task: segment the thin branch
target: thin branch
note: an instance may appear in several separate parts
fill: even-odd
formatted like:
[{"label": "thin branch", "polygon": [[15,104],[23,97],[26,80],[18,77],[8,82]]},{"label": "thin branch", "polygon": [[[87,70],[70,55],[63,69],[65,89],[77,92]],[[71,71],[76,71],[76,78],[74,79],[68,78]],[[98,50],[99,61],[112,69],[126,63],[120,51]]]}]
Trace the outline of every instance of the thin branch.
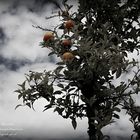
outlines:
[{"label": "thin branch", "polygon": [[35,25],[31,25],[35,28],[40,29],[44,31],[50,31],[55,32],[53,30],[41,27],[42,26]]},{"label": "thin branch", "polygon": [[54,16],[45,17],[45,19],[48,19],[46,20],[56,17],[58,17],[60,15],[52,15]]},{"label": "thin branch", "polygon": [[125,90],[127,90],[128,89],[130,85],[132,85],[133,82],[139,73],[140,72],[140,68],[136,73],[135,71],[135,74],[133,78],[128,84],[121,92],[121,94],[125,92]]}]

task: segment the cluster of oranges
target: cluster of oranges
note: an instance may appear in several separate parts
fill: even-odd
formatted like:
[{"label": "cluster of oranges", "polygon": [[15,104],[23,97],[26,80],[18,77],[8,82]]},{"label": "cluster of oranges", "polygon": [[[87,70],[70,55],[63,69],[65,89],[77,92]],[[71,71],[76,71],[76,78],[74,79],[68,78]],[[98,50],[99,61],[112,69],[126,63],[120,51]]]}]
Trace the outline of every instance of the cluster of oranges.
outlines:
[{"label": "cluster of oranges", "polygon": [[[69,62],[73,60],[74,58],[74,54],[73,56],[72,52],[68,51],[66,53],[65,51],[62,55],[62,57],[61,57],[64,62]],[[64,27],[66,31],[67,29],[68,33],[74,26],[75,25],[73,20],[70,19],[68,20],[64,23]],[[43,39],[44,42],[51,41],[55,40],[54,39],[54,33],[52,32],[46,32]],[[61,43],[62,47],[71,47],[72,43],[70,39],[64,39],[60,41],[62,42]]]}]

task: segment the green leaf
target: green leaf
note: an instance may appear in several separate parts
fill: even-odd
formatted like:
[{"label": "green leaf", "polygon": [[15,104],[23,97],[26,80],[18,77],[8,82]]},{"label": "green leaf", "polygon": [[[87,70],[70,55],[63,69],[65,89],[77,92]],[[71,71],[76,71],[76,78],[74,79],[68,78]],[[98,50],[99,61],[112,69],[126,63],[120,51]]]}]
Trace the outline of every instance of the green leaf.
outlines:
[{"label": "green leaf", "polygon": [[128,56],[126,52],[124,50],[122,53],[123,56],[127,57]]},{"label": "green leaf", "polygon": [[52,94],[61,94],[63,92],[61,91],[56,91]]},{"label": "green leaf", "polygon": [[113,116],[114,117],[118,119],[120,119],[120,116],[118,114],[114,113]]},{"label": "green leaf", "polygon": [[64,67],[62,66],[58,66],[54,71],[57,76]]},{"label": "green leaf", "polygon": [[20,104],[16,106],[15,109],[15,110],[19,107],[24,105]]},{"label": "green leaf", "polygon": [[38,79],[42,80],[41,76],[42,78],[42,73],[36,72],[34,75],[34,79],[36,80],[40,80]]},{"label": "green leaf", "polygon": [[131,106],[134,105],[134,101],[131,97],[129,100],[129,102]]},{"label": "green leaf", "polygon": [[76,88],[71,88],[67,91],[70,92]]},{"label": "green leaf", "polygon": [[117,107],[116,106],[113,110],[118,112],[122,111]]},{"label": "green leaf", "polygon": [[44,110],[43,111],[43,112],[51,108],[52,108],[52,104],[48,104],[50,105],[46,105]]},{"label": "green leaf", "polygon": [[25,86],[26,82],[25,80],[22,84],[18,84],[18,86],[19,86],[24,90],[25,90]]},{"label": "green leaf", "polygon": [[17,90],[16,90],[13,92],[21,93],[21,90],[19,89]]},{"label": "green leaf", "polygon": [[96,99],[94,95],[93,97],[90,98],[89,103],[91,107],[94,103],[95,103]]},{"label": "green leaf", "polygon": [[24,94],[19,94],[18,97],[19,100],[23,95]]},{"label": "green leaf", "polygon": [[63,0],[62,3],[64,6],[68,0]]},{"label": "green leaf", "polygon": [[75,130],[77,126],[77,124],[76,119],[73,117],[71,117],[72,121],[72,125]]},{"label": "green leaf", "polygon": [[54,113],[55,111],[58,112],[59,115],[62,115],[62,113],[64,110],[64,108],[57,107],[54,109]]},{"label": "green leaf", "polygon": [[29,102],[25,104],[30,108],[31,108],[31,103]]},{"label": "green leaf", "polygon": [[59,86],[57,87],[64,88],[64,85],[60,83],[56,85]]},{"label": "green leaf", "polygon": [[57,101],[58,104],[61,104],[62,100],[62,98],[58,98]]},{"label": "green leaf", "polygon": [[116,78],[119,78],[121,74],[122,70],[121,71],[121,67],[119,67],[116,73]]},{"label": "green leaf", "polygon": [[50,56],[52,55],[55,54],[54,50],[53,52],[51,52],[47,55]]},{"label": "green leaf", "polygon": [[55,64],[59,65],[65,65],[65,63],[63,62],[59,62]]},{"label": "green leaf", "polygon": [[48,94],[53,94],[54,89],[52,85],[48,85],[47,88]]}]

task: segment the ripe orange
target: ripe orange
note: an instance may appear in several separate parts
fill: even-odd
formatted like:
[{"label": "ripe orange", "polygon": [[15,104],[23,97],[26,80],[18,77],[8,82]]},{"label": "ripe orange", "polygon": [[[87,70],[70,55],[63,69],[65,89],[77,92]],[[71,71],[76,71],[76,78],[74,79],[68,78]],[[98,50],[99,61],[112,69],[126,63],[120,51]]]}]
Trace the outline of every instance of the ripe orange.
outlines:
[{"label": "ripe orange", "polygon": [[43,41],[53,40],[54,39],[54,35],[53,32],[46,32],[46,34],[44,36]]},{"label": "ripe orange", "polygon": [[64,25],[66,29],[68,29],[69,30],[73,28],[74,26],[75,25],[73,20],[70,20],[66,21]]},{"label": "ripe orange", "polygon": [[65,39],[62,41],[62,45],[66,47],[69,46],[71,46],[71,40],[67,39]]},{"label": "ripe orange", "polygon": [[74,59],[74,55],[70,52],[65,52],[62,56],[63,61],[68,62],[73,60]]}]

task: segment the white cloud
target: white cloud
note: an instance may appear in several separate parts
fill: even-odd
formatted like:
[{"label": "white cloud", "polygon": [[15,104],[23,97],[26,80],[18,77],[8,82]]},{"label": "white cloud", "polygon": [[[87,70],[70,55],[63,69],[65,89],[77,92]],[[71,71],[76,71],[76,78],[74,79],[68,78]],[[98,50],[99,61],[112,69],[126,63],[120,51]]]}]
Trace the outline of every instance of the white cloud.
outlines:
[{"label": "white cloud", "polygon": [[32,27],[32,22],[24,17],[18,15],[11,16],[7,14],[6,15],[2,15],[4,16],[3,25],[0,25],[3,27],[6,34],[9,40],[5,45],[1,51],[1,55],[2,55],[7,58],[25,59],[28,59],[32,61],[38,56],[42,54],[42,55],[46,55],[42,52],[45,52],[41,49],[42,48],[38,46],[40,41],[42,41],[41,37],[42,37],[41,33],[42,32],[37,30]]},{"label": "white cloud", "polygon": [[[0,125],[4,124],[8,125],[9,124],[13,124],[12,128],[17,128],[24,129],[17,136],[21,135],[22,136],[29,136],[38,137],[40,136],[56,138],[59,137],[65,137],[65,135],[70,136],[76,137],[77,136],[82,135],[86,137],[86,134],[87,124],[86,120],[79,121],[79,123],[78,127],[76,131],[73,130],[70,120],[65,120],[56,113],[53,113],[53,110],[42,112],[43,108],[46,104],[46,100],[42,99],[38,100],[34,105],[35,111],[32,110],[27,107],[21,107],[16,110],[14,110],[15,106],[23,102],[21,100],[17,101],[17,93],[14,93],[14,90],[17,89],[17,83],[21,83],[24,79],[25,81],[24,72],[28,73],[27,72],[30,70],[35,70],[40,71],[46,67],[44,66],[48,66],[49,69],[53,69],[55,65],[51,64],[47,63],[48,64],[37,64],[20,68],[18,71],[9,71],[3,66],[0,67],[0,70],[2,70],[0,74],[1,79],[0,83],[1,95],[0,93],[1,98],[0,103],[0,114],[3,114],[3,117],[0,117]],[[53,135],[52,131],[56,131],[55,135],[54,133]]]},{"label": "white cloud", "polygon": [[23,60],[26,59],[31,61],[35,61],[37,57],[47,57],[47,52],[45,49],[41,49],[41,45],[40,47],[39,45],[43,38],[44,32],[44,31],[32,27],[32,25],[37,25],[41,26],[45,28],[50,28],[53,22],[57,24],[56,19],[49,20],[45,20],[46,15],[50,16],[52,9],[50,5],[46,6],[46,10],[45,8],[41,15],[37,13],[35,13],[28,11],[28,7],[26,6],[19,5],[16,14],[11,14],[8,12],[5,13],[0,15],[0,17],[2,20],[2,22],[0,22],[0,26],[4,29],[5,33],[7,36],[8,40],[1,50],[0,54],[5,57],[11,59]]},{"label": "white cloud", "polygon": [[[13,60],[20,60],[18,61],[27,60],[35,63],[32,64],[27,64],[21,67],[15,71],[8,70],[4,65],[0,65],[0,71],[1,71],[0,75],[1,79],[0,84],[0,88],[1,92],[0,97],[0,114],[3,114],[3,117],[0,117],[0,123],[1,125],[5,123],[6,125],[13,124],[13,128],[14,127],[22,128],[23,130],[20,135],[28,136],[32,136],[39,137],[39,132],[41,136],[48,137],[56,138],[58,137],[62,137],[66,135],[75,137],[81,134],[87,136],[86,132],[87,124],[86,120],[80,121],[78,127],[76,131],[74,131],[71,125],[71,122],[62,118],[55,113],[51,111],[42,112],[44,106],[46,102],[45,100],[41,99],[35,103],[35,107],[36,111],[35,112],[27,107],[22,107],[15,110],[14,109],[16,105],[21,103],[21,100],[17,101],[17,94],[13,92],[17,88],[17,84],[22,82],[24,79],[24,73],[28,73],[29,70],[39,71],[43,71],[45,69],[52,69],[55,67],[53,63],[49,63],[49,58],[47,57],[48,51],[47,49],[43,49],[39,46],[39,42],[41,41],[44,34],[44,31],[37,29],[32,27],[32,25],[39,25],[43,27],[47,28],[51,27],[53,22],[57,24],[56,19],[52,19],[51,22],[46,20],[45,21],[45,17],[50,15],[51,11],[51,7],[46,7],[46,10],[44,9],[43,13],[36,14],[28,11],[26,6],[18,6],[17,13],[12,15],[8,11],[4,14],[0,14],[0,18],[3,19],[0,25],[4,30],[7,36],[8,40],[4,45],[1,50],[0,54],[7,59]],[[5,9],[9,6],[5,5]],[[51,133],[55,130],[55,134]]]}]

